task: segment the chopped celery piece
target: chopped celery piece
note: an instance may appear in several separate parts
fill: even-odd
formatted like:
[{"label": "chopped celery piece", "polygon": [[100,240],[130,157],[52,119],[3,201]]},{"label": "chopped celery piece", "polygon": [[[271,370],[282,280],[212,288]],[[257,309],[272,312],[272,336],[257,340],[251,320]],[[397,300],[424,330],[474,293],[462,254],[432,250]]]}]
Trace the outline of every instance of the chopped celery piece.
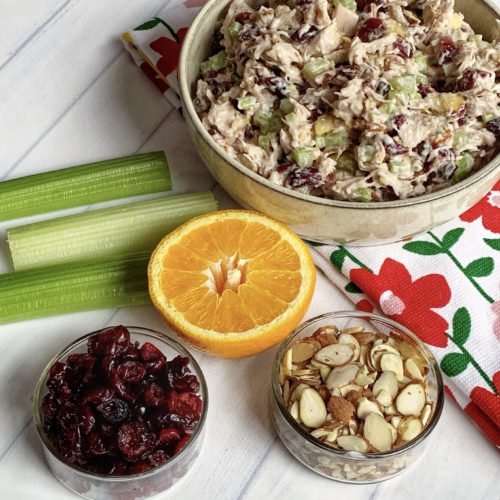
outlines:
[{"label": "chopped celery piece", "polygon": [[328,61],[322,58],[313,58],[305,64],[302,70],[303,75],[308,78],[314,78],[326,71],[329,68],[330,64]]},{"label": "chopped celery piece", "polygon": [[330,115],[323,115],[317,119],[314,124],[314,130],[316,136],[320,136],[332,131],[336,125],[334,118]]},{"label": "chopped celery piece", "polygon": [[210,57],[205,61],[200,64],[200,70],[203,75],[214,71],[218,71],[224,68],[228,65],[228,58],[227,54],[224,50]]},{"label": "chopped celery piece", "polygon": [[252,96],[245,96],[238,98],[238,108],[241,110],[249,110],[253,108],[255,106],[256,102],[256,98]]},{"label": "chopped celery piece", "polygon": [[288,114],[293,112],[295,108],[295,106],[293,102],[288,98],[283,98],[285,99],[281,99],[279,108],[284,114]]},{"label": "chopped celery piece", "polygon": [[458,149],[463,149],[468,143],[470,139],[470,133],[462,129],[458,129],[453,133],[452,144],[453,148]]},{"label": "chopped celery piece", "polygon": [[400,97],[404,97],[409,100],[411,101],[418,100],[422,98],[420,94],[419,94],[417,90],[406,91],[402,91],[390,90],[387,96],[389,100],[394,100]]},{"label": "chopped celery piece", "polygon": [[337,9],[339,5],[343,5],[346,8],[356,13],[357,5],[355,0],[333,0],[333,4]]},{"label": "chopped celery piece", "polygon": [[496,116],[493,114],[482,115],[482,119],[484,123],[487,123],[492,120],[495,119]]},{"label": "chopped celery piece", "polygon": [[47,172],[0,182],[0,221],[2,221],[115,199],[165,191],[171,190],[172,185],[167,161],[162,151],[135,155]]},{"label": "chopped celery piece", "polygon": [[393,90],[398,91],[407,92],[416,91],[416,80],[414,75],[406,75],[390,79],[389,82]]},{"label": "chopped celery piece", "polygon": [[456,162],[457,167],[453,175],[453,179],[456,183],[462,180],[467,176],[474,164],[474,160],[472,156],[468,154],[464,154],[464,155],[458,158]]},{"label": "chopped celery piece", "polygon": [[415,75],[415,79],[416,83],[427,83],[428,81],[428,77],[425,75]]},{"label": "chopped celery piece", "polygon": [[296,116],[294,112],[292,112],[287,114],[286,114],[284,118],[285,121],[288,126],[292,126],[296,118]]},{"label": "chopped celery piece", "polygon": [[315,152],[313,148],[301,147],[292,149],[292,158],[297,165],[302,168],[310,167],[314,159],[314,154]]},{"label": "chopped celery piece", "polygon": [[365,161],[369,162],[369,161],[373,160],[374,156],[375,156],[376,148],[372,144],[362,143],[357,147],[358,157],[361,161]]},{"label": "chopped celery piece", "polygon": [[270,138],[269,134],[265,134],[267,135],[260,135],[258,139],[258,146],[266,151],[268,151],[270,146]]},{"label": "chopped celery piece", "polygon": [[427,56],[423,53],[419,51],[416,51],[414,55],[414,59],[415,61],[418,65],[421,72],[426,72],[428,69],[428,60]]},{"label": "chopped celery piece", "polygon": [[355,190],[355,196],[357,197],[357,201],[368,202],[372,201],[372,192],[370,188],[359,188]]},{"label": "chopped celery piece", "polygon": [[468,36],[468,40],[474,42],[479,49],[481,49],[489,45],[489,43],[483,40],[481,34],[469,34]]},{"label": "chopped celery piece", "polygon": [[237,22],[234,22],[229,28],[228,32],[232,40],[236,40],[235,41],[239,39],[239,33],[243,27],[241,23]]},{"label": "chopped celery piece", "polygon": [[357,162],[353,155],[348,153],[342,153],[337,160],[336,169],[346,171],[353,173],[355,173],[357,166]]},{"label": "chopped celery piece", "polygon": [[150,304],[147,277],[147,268],[150,256],[149,252],[122,257],[117,257],[42,267],[37,269],[0,274],[0,323],[5,323],[66,313],[112,307],[138,306]]},{"label": "chopped celery piece", "polygon": [[[379,107],[380,111],[384,112],[390,115],[394,114],[395,113],[397,108],[394,102],[393,101],[389,101],[389,102],[384,103]],[[388,93],[393,92],[395,91],[391,91]]]},{"label": "chopped celery piece", "polygon": [[62,263],[82,259],[93,258],[98,259],[107,256],[132,253],[140,251],[151,251],[165,234],[192,217],[216,210],[217,205],[211,192],[205,192],[173,196],[101,209],[12,228],[8,229],[7,235],[15,270]]},{"label": "chopped celery piece", "polygon": [[339,148],[345,146],[348,142],[348,134],[347,130],[344,129],[333,132],[327,133],[327,134],[316,137],[316,145],[321,148],[330,147]]},{"label": "chopped celery piece", "polygon": [[256,125],[260,128],[262,134],[268,134],[274,132],[278,132],[281,128],[282,124],[280,118],[269,111],[259,110],[254,116],[254,121]]},{"label": "chopped celery piece", "polygon": [[388,167],[390,172],[398,174],[410,175],[412,172],[412,163],[409,155],[401,155],[393,157],[389,160]]}]

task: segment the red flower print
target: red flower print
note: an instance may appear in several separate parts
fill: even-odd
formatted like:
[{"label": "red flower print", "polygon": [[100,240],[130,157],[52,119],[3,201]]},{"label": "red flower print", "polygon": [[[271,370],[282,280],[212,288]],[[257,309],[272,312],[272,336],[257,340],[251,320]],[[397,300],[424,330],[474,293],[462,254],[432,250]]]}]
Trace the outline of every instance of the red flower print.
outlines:
[{"label": "red flower print", "polygon": [[365,299],[361,299],[363,300],[358,301],[356,305],[356,308],[361,311],[366,312],[373,312],[374,308],[372,304],[367,300]]},{"label": "red flower print", "polygon": [[166,37],[162,37],[150,43],[150,47],[163,56],[157,61],[156,66],[163,76],[167,76],[177,69],[181,46],[188,28],[186,27],[179,29],[176,35],[177,35],[178,41],[176,41]]},{"label": "red flower print", "polygon": [[430,274],[413,281],[410,274],[403,264],[389,258],[384,261],[378,275],[366,269],[353,269],[350,273],[350,279],[364,291],[374,302],[378,302],[382,311],[393,319],[400,322],[421,338],[424,342],[437,347],[445,347],[448,340],[445,333],[448,327],[448,321],[430,309],[443,307],[450,301],[451,293],[448,283],[442,275],[436,274]]},{"label": "red flower print", "polygon": [[498,446],[500,445],[500,371],[497,371],[492,378],[493,384],[497,392],[496,394],[482,387],[475,387],[470,394],[471,402],[465,407],[465,411],[483,431],[487,436],[491,440]]},{"label": "red flower print", "polygon": [[476,204],[459,217],[464,221],[471,222],[482,216],[482,223],[485,229],[487,229],[495,233],[500,233],[500,181],[498,181],[489,193]]},{"label": "red flower print", "polygon": [[140,67],[141,69],[155,85],[163,94],[169,87],[168,85],[147,62],[143,62]]}]

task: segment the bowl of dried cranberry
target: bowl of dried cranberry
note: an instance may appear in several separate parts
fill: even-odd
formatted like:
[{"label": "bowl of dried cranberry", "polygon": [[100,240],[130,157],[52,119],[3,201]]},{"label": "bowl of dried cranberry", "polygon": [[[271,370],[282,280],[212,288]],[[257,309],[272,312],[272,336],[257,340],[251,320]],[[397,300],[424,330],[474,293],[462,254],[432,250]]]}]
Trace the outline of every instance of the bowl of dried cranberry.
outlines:
[{"label": "bowl of dried cranberry", "polygon": [[131,500],[149,498],[169,488],[187,473],[200,451],[208,404],[208,393],[205,379],[197,362],[183,346],[164,334],[140,327],[113,326],[84,336],[76,340],[56,355],[45,368],[36,386],[34,400],[34,419],[48,465],[57,479],[72,491],[86,498],[101,500],[116,498]]}]

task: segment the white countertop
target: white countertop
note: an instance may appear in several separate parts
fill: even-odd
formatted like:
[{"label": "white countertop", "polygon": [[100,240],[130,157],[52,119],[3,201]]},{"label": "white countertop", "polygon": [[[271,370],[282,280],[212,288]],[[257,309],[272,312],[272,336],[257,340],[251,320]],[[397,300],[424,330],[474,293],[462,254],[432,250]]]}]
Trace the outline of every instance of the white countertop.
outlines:
[{"label": "white countertop", "polygon": [[[154,16],[168,1],[84,0],[3,0],[0,21],[0,178],[8,178],[142,151],[165,150],[171,166],[175,193],[216,188],[185,136],[187,132],[180,116],[134,65],[118,39],[120,32]],[[211,399],[206,436],[201,456],[184,480],[159,498],[195,500],[270,499],[323,499],[492,500],[500,498],[500,463],[498,453],[455,404],[447,400],[443,415],[425,455],[408,472],[388,482],[363,486],[345,485],[319,477],[294,460],[277,439],[271,424],[269,403],[272,350],[257,356],[237,361],[222,360],[195,353],[207,378]],[[166,328],[152,307],[81,313],[0,326],[0,486],[0,498],[64,500],[77,497],[58,483],[46,467],[31,419],[31,397],[36,379],[50,357],[75,337],[111,324],[140,325],[160,330]],[[350,303],[320,275],[308,317],[332,310],[351,308]],[[0,227],[0,271],[10,270],[3,223]]]}]

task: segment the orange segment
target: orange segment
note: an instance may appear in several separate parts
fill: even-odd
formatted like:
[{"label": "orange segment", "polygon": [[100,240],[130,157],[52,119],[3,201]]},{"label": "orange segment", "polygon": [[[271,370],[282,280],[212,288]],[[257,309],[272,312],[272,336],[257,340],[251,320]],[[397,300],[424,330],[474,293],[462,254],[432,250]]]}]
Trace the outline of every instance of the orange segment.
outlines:
[{"label": "orange segment", "polygon": [[206,215],[190,220],[165,237],[153,252],[148,270],[150,295],[153,303],[169,324],[194,345],[210,353],[226,357],[243,357],[263,351],[280,341],[300,322],[310,303],[315,283],[315,269],[309,250],[301,239],[284,225],[258,213],[241,210],[227,210]]}]

